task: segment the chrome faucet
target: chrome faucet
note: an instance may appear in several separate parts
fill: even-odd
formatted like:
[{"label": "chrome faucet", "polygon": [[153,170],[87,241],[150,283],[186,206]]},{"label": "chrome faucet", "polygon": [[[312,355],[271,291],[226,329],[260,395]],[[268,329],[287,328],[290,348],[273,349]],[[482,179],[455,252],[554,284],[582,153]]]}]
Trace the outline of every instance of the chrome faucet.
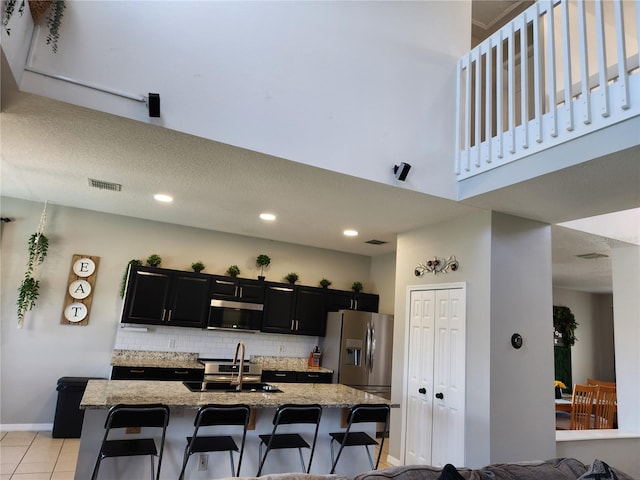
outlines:
[{"label": "chrome faucet", "polygon": [[[238,354],[241,349],[240,363],[238,371],[238,374],[236,391],[242,391],[243,379],[244,368],[245,346],[244,341],[239,341],[236,347],[233,363],[233,365],[236,365],[238,361]],[[231,384],[236,383],[232,381]]]}]

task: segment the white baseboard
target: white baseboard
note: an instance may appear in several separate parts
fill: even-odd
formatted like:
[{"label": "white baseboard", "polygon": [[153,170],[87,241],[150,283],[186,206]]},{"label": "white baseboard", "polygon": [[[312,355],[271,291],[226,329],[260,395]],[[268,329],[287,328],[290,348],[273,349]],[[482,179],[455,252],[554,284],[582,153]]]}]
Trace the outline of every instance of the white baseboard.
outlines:
[{"label": "white baseboard", "polygon": [[400,466],[404,464],[397,458],[390,455],[387,455],[387,463],[393,466]]},{"label": "white baseboard", "polygon": [[53,427],[53,423],[45,423],[41,424],[0,424],[0,431],[4,432],[15,431],[52,431]]}]

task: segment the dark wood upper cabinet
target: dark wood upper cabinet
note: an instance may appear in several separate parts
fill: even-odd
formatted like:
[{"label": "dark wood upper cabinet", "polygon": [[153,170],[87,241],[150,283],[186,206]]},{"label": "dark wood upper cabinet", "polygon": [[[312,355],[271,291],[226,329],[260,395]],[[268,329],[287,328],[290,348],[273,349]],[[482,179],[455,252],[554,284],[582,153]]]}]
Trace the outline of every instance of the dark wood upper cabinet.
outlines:
[{"label": "dark wood upper cabinet", "polygon": [[209,304],[210,281],[209,276],[200,274],[147,267],[132,266],[130,270],[123,311],[122,323],[131,323],[202,328],[206,326]]},{"label": "dark wood upper cabinet", "polygon": [[329,289],[331,290],[327,290],[327,311],[350,310],[366,311],[376,313],[378,312],[379,304],[379,295],[359,292],[335,290]]},{"label": "dark wood upper cabinet", "polygon": [[312,287],[296,286],[284,284],[268,283],[266,287],[262,331],[267,332],[319,336],[324,336],[326,327],[326,298],[324,289]]},{"label": "dark wood upper cabinet", "polygon": [[264,281],[233,277],[215,276],[211,276],[211,294],[212,298],[224,300],[232,300],[253,303],[263,303],[264,299],[265,285]]}]

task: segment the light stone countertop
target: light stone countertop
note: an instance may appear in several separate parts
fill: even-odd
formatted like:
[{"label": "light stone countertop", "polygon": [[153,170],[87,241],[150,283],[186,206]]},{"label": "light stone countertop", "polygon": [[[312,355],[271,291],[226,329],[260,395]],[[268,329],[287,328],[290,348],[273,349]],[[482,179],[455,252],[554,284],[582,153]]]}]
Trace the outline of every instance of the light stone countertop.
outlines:
[{"label": "light stone countertop", "polygon": [[291,383],[275,384],[283,391],[277,393],[255,392],[192,392],[179,381],[102,380],[89,380],[80,405],[81,409],[107,409],[116,404],[142,404],[161,403],[173,408],[195,408],[208,404],[246,404],[254,408],[274,408],[286,403],[307,404],[319,403],[322,407],[343,408],[363,403],[368,404],[384,403],[396,408],[400,406],[384,398],[340,384],[297,384]]}]

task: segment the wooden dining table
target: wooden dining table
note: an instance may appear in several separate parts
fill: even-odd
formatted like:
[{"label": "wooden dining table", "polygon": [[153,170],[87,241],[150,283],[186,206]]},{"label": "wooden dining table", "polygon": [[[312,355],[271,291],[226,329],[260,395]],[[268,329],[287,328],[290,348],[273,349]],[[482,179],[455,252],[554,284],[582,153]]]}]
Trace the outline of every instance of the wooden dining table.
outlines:
[{"label": "wooden dining table", "polygon": [[556,411],[559,411],[566,412],[570,413],[572,409],[572,403],[571,399],[562,398],[560,399],[555,399],[555,407]]}]

